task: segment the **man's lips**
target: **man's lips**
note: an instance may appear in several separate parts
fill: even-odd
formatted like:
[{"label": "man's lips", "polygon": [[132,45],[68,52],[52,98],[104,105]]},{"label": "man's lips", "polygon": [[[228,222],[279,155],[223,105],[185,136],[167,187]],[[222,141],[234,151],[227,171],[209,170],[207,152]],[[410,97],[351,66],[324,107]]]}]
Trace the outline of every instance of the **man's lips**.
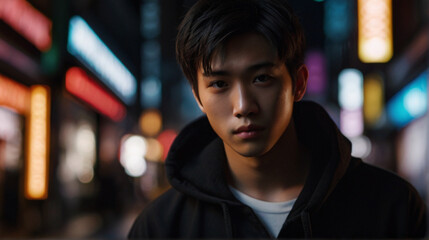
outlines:
[{"label": "man's lips", "polygon": [[250,124],[252,125],[242,126],[233,131],[233,134],[237,134],[245,132],[255,132],[264,130],[265,128],[261,126]]}]

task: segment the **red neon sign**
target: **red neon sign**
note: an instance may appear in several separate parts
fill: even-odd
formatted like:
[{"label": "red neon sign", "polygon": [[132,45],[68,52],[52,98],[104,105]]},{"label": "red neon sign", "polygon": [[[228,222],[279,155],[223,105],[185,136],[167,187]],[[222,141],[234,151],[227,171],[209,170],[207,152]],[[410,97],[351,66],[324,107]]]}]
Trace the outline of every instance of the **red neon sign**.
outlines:
[{"label": "red neon sign", "polygon": [[106,115],[115,121],[120,121],[125,117],[126,111],[125,107],[117,100],[104,90],[104,89],[88,76],[84,70],[77,67],[71,67],[66,73],[66,89],[72,94],[86,102],[102,114]]},{"label": "red neon sign", "polygon": [[47,51],[51,47],[52,41],[51,32],[52,26],[52,22],[45,16],[37,10],[29,3],[24,0],[0,0],[0,18],[9,25],[26,38],[40,50],[43,51]]},{"label": "red neon sign", "polygon": [[10,79],[1,75],[0,76],[0,106],[8,107],[16,111],[21,114],[25,115],[28,113],[30,100],[30,90],[29,88]]}]

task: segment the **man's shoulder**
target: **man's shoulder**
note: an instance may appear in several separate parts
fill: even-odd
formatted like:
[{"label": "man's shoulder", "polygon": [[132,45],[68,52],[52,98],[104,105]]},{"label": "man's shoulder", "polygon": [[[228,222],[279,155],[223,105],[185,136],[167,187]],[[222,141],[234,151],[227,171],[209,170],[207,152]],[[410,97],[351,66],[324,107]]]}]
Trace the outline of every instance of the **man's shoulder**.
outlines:
[{"label": "man's shoulder", "polygon": [[203,233],[212,237],[223,236],[223,231],[224,221],[222,209],[217,202],[208,201],[200,199],[177,190],[173,188],[171,188],[147,205],[136,219],[128,235],[129,238],[174,238],[188,236],[199,236],[200,230],[205,229]]},{"label": "man's shoulder", "polygon": [[319,210],[313,215],[314,231],[319,233],[324,236],[362,237],[393,238],[421,237],[424,236],[426,229],[426,208],[424,202],[412,185],[395,173],[364,162],[358,159],[352,158],[346,173],[340,180],[329,196]]},{"label": "man's shoulder", "polygon": [[171,187],[157,198],[150,202],[142,211],[138,216],[133,225],[129,233],[129,238],[138,238],[154,236],[163,236],[163,234],[168,234],[166,229],[172,230],[174,226],[171,225],[175,222],[174,216],[177,216],[177,212],[182,209],[183,203],[187,197],[183,194]]},{"label": "man's shoulder", "polygon": [[343,179],[343,188],[351,188],[354,193],[366,196],[374,196],[374,199],[394,203],[391,201],[396,201],[396,203],[413,202],[423,202],[419,194],[412,184],[397,174],[389,170],[370,164],[366,163],[359,159],[352,159],[352,163]]},{"label": "man's shoulder", "polygon": [[394,186],[399,190],[403,191],[413,189],[412,185],[403,178],[396,173],[395,173],[390,170],[379,167],[365,162],[359,159],[353,159],[352,161],[356,162],[354,167],[351,167],[349,170],[351,178],[355,178],[362,183],[372,184],[375,187],[381,186],[384,188],[389,188],[389,186]]}]

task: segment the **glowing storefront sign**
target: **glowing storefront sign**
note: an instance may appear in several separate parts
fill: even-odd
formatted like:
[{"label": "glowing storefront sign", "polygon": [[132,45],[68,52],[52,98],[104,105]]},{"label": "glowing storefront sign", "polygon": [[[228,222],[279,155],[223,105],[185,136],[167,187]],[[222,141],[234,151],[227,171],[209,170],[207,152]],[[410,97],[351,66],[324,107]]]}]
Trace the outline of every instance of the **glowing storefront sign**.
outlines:
[{"label": "glowing storefront sign", "polygon": [[310,51],[306,54],[305,63],[308,67],[309,75],[308,83],[312,83],[307,85],[307,94],[322,94],[325,92],[327,83],[326,76],[326,60],[324,55],[322,51],[314,50]]},{"label": "glowing storefront sign", "polygon": [[371,125],[375,125],[382,115],[384,107],[384,92],[383,81],[382,77],[378,74],[371,74],[365,77],[364,86],[364,106],[363,104],[364,112],[364,117],[366,124]]},{"label": "glowing storefront sign", "polygon": [[9,111],[4,108],[0,107],[0,139],[3,140],[9,141],[14,138],[17,134],[17,130],[20,129],[20,123],[18,115],[15,115],[17,114],[10,111]]},{"label": "glowing storefront sign", "polygon": [[123,167],[128,175],[134,177],[139,177],[143,175],[147,169],[147,163],[145,158],[144,158],[147,152],[147,144],[145,138],[141,136],[137,135],[125,135],[121,141],[120,154],[120,162]]},{"label": "glowing storefront sign", "polygon": [[28,131],[27,140],[27,157],[26,162],[25,195],[27,199],[46,199],[48,194],[48,181],[49,147],[50,113],[50,95],[48,87],[39,85],[31,87],[31,96],[30,111],[27,122]]},{"label": "glowing storefront sign", "polygon": [[346,136],[350,138],[353,138],[359,136],[363,133],[364,129],[364,125],[363,121],[362,110],[360,109],[349,111],[351,110],[343,110],[342,108],[340,115],[340,129],[342,133]]},{"label": "glowing storefront sign", "polygon": [[363,102],[363,75],[359,70],[355,69],[344,69],[339,75],[339,93],[338,97],[339,103],[342,109],[353,111],[362,108]]},{"label": "glowing storefront sign", "polygon": [[17,114],[5,108],[0,107],[0,144],[2,149],[0,151],[0,172],[4,170],[19,171],[21,164],[21,160],[23,155],[22,140],[23,129],[22,118]]},{"label": "glowing storefront sign", "polygon": [[339,91],[338,100],[341,107],[340,124],[340,128],[343,133],[348,137],[356,137],[362,134],[364,129],[362,108],[363,104],[363,75],[359,70],[355,69],[344,69],[339,75]]},{"label": "glowing storefront sign", "polygon": [[386,62],[390,60],[393,54],[392,20],[392,0],[358,0],[358,54],[361,61],[367,63]]},{"label": "glowing storefront sign", "polygon": [[0,19],[1,19],[8,24],[37,47],[40,51],[46,51],[50,49],[52,42],[51,32],[52,26],[52,22],[45,16],[37,10],[29,3],[23,0],[1,0],[0,5]]},{"label": "glowing storefront sign", "polygon": [[99,85],[86,74],[84,70],[77,67],[72,67],[67,71],[66,76],[66,88],[68,91],[86,102],[98,111],[103,114],[109,117],[114,121],[118,121],[122,120],[125,116],[126,110],[124,106],[112,96],[108,93]]},{"label": "glowing storefront sign", "polygon": [[0,76],[0,106],[4,106],[10,108],[23,115],[27,115],[30,99],[30,92],[29,88],[10,79],[1,75]]},{"label": "glowing storefront sign", "polygon": [[337,42],[345,41],[348,37],[350,35],[350,31],[353,25],[353,16],[350,12],[354,11],[353,6],[353,1],[335,0],[326,0],[324,8],[324,31],[327,38],[332,41]]},{"label": "glowing storefront sign", "polygon": [[426,113],[427,109],[427,85],[428,71],[426,71],[421,74],[414,80],[406,86],[399,92],[394,96],[390,100],[387,105],[387,112],[390,119],[397,127],[403,127],[414,119],[418,118],[422,116]]},{"label": "glowing storefront sign", "polygon": [[69,28],[68,51],[95,72],[96,75],[116,94],[127,104],[130,104],[134,102],[136,93],[136,79],[122,63],[100,39],[85,21],[80,16],[75,16],[71,18]]}]

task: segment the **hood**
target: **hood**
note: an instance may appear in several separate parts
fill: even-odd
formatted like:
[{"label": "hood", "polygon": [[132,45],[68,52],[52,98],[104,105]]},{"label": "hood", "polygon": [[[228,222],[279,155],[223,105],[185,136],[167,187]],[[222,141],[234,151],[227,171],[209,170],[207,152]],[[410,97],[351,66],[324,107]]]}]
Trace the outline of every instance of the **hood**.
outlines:
[{"label": "hood", "polygon": [[[187,125],[176,138],[171,147],[166,162],[167,177],[171,185],[179,191],[205,201],[238,204],[229,189],[224,176],[224,172],[227,167],[227,163],[223,145],[221,140],[212,129],[206,117],[204,116]],[[350,161],[351,144],[339,131],[324,109],[314,102],[302,101],[295,103],[293,115],[297,131],[299,141],[311,151],[313,157],[309,176],[302,191],[295,204],[288,219],[293,217],[303,210],[309,211],[320,206],[329,195],[346,171]]]},{"label": "hood", "polygon": [[227,166],[227,161],[222,141],[213,130],[210,125],[207,118],[204,116],[187,125],[179,134],[174,141],[171,147],[166,160],[166,169],[167,177],[171,185],[179,191],[205,201],[216,202],[226,202],[235,203],[234,198],[230,192],[224,176],[224,172]]},{"label": "hood", "polygon": [[310,170],[307,180],[292,210],[288,219],[292,221],[294,217],[298,217],[299,213],[305,212],[307,214],[320,208],[346,172],[351,160],[351,143],[340,131],[324,109],[316,103],[303,101],[294,105],[294,120],[299,141],[307,147],[311,152],[312,158]]}]

